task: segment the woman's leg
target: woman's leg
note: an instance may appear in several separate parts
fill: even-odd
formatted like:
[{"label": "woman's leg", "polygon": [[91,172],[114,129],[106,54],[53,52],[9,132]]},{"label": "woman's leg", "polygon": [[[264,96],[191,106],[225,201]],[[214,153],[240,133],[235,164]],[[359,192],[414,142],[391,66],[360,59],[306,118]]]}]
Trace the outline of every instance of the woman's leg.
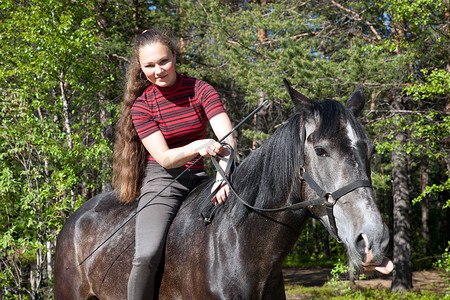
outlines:
[{"label": "woman's leg", "polygon": [[[152,166],[146,173],[141,191],[141,198],[139,201],[138,210],[145,206],[136,217],[135,255],[128,283],[128,300],[143,299],[153,299],[154,293],[155,274],[160,263],[164,248],[167,232],[182,202],[192,188],[199,182],[205,179],[206,173],[202,176],[194,175],[188,172],[184,175],[176,182],[172,182],[175,177],[182,171],[180,170],[171,170],[167,171],[160,167]],[[154,199],[155,195],[159,193],[171,182],[173,183],[158,196]]]},{"label": "woman's leg", "polygon": [[[175,199],[167,197],[158,197],[152,201],[150,205],[142,210],[137,216],[136,221],[136,232],[135,255],[132,269],[128,283],[128,300],[147,299],[145,300],[153,299],[155,275],[162,256],[167,231],[181,203],[180,199]],[[142,202],[146,202],[145,196],[140,202],[139,208],[143,206]]]}]

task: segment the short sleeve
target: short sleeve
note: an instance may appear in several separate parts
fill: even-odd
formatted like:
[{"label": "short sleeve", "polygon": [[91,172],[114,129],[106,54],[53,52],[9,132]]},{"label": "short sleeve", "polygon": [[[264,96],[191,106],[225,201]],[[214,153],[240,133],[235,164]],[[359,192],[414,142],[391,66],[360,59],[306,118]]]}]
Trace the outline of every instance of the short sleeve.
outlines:
[{"label": "short sleeve", "polygon": [[197,95],[201,101],[203,108],[208,119],[212,119],[215,116],[221,113],[225,112],[222,102],[219,95],[215,89],[210,85],[204,81],[198,80],[196,90]]},{"label": "short sleeve", "polygon": [[133,105],[131,111],[132,120],[137,133],[141,140],[147,137],[155,132],[159,131],[158,126],[152,115],[150,108],[142,101],[138,99]]}]

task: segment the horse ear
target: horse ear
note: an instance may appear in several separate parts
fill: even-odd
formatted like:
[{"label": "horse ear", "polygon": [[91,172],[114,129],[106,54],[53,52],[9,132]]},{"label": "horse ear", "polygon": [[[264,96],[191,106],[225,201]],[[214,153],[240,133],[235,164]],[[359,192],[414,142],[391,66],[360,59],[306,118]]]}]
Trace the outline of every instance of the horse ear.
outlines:
[{"label": "horse ear", "polygon": [[346,105],[347,108],[351,111],[352,111],[355,116],[357,116],[360,114],[364,107],[365,103],[364,91],[363,86],[361,86],[355,90],[350,97]]},{"label": "horse ear", "polygon": [[295,111],[298,112],[308,109],[311,110],[313,107],[313,102],[308,98],[293,88],[290,84],[287,79],[283,78],[283,81],[286,88],[291,98],[291,99],[295,106]]}]

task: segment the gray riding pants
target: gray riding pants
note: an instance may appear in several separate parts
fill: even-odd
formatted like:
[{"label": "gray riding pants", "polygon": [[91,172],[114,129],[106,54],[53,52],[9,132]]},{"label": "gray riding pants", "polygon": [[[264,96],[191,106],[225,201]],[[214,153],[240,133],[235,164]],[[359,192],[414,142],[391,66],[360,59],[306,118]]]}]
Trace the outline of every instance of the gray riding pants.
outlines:
[{"label": "gray riding pants", "polygon": [[146,171],[141,190],[141,196],[138,206],[138,210],[146,206],[136,217],[135,241],[135,253],[133,264],[128,283],[128,300],[144,299],[148,300],[153,299],[154,295],[155,275],[163,254],[167,232],[181,204],[190,191],[196,187],[203,181],[209,178],[205,171],[191,171],[189,170],[167,188],[157,197],[153,199],[156,195],[176,178],[185,169],[179,168],[167,170],[158,165],[148,165]]}]

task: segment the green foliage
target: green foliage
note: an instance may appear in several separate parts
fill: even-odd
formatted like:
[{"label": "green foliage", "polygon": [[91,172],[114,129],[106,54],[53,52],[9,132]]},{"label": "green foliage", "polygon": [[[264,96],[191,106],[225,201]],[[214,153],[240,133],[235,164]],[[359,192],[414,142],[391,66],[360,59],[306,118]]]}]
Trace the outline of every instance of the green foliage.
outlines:
[{"label": "green foliage", "polygon": [[[415,204],[421,201],[425,197],[433,193],[439,193],[450,190],[450,177],[445,183],[440,185],[436,184],[430,185],[432,186],[427,186],[419,196],[413,199],[413,204]],[[442,208],[446,208],[450,207],[450,199],[448,199],[446,203]]]},{"label": "green foliage", "polygon": [[[396,0],[378,2],[379,7],[385,9],[386,21],[396,29],[393,35],[385,39],[377,45],[369,45],[367,50],[376,53],[391,53],[393,57],[392,61],[401,59],[405,76],[397,83],[405,87],[397,91],[397,96],[390,96],[400,98],[402,107],[397,107],[389,117],[381,118],[371,124],[373,130],[380,133],[376,145],[377,152],[382,155],[394,151],[407,154],[413,164],[417,161],[426,160],[440,163],[445,170],[448,159],[448,148],[445,141],[449,139],[450,125],[450,119],[446,110],[448,95],[450,91],[450,74],[445,70],[449,53],[449,46],[450,41],[443,27],[449,7],[447,1],[427,1]],[[412,202],[416,203],[421,201],[425,196],[440,193],[449,189],[448,167],[444,173],[447,177],[426,187]],[[406,134],[408,140],[399,140],[395,138],[400,134]],[[447,204],[443,208],[448,207],[450,202],[446,199]]]},{"label": "green foliage", "polygon": [[262,132],[258,132],[248,129],[246,129],[242,131],[243,136],[251,140],[256,140],[263,141],[269,138],[270,136],[269,134]]},{"label": "green foliage", "polygon": [[322,300],[335,299],[353,299],[357,300],[361,299],[376,300],[380,299],[389,300],[407,299],[410,300],[426,300],[430,299],[432,300],[445,299],[449,298],[447,294],[435,293],[428,291],[415,292],[393,293],[388,289],[374,289],[370,288],[362,289],[351,289],[351,291],[340,292],[335,290],[334,288],[327,285],[323,287],[309,287],[286,285],[286,295],[288,299],[318,299]]},{"label": "green foliage", "polygon": [[[376,130],[383,130],[386,132],[384,136],[384,141],[376,144],[377,153],[382,154],[386,152],[397,151],[405,152],[409,155],[417,156],[426,155],[432,159],[447,159],[448,154],[442,142],[450,136],[449,130],[450,128],[450,116],[439,116],[439,114],[433,111],[422,114],[417,114],[397,115],[385,120],[379,122],[373,125]],[[411,138],[407,141],[401,141],[395,140],[395,135],[400,132],[408,132]]]},{"label": "green foliage", "polygon": [[335,291],[341,291],[339,292],[345,294],[351,291],[351,289],[349,285],[349,282],[342,281],[340,278],[341,275],[346,274],[350,271],[348,265],[343,263],[339,260],[335,265],[331,272],[332,277],[327,284],[335,289]]},{"label": "green foliage", "polygon": [[444,276],[445,280],[444,283],[448,285],[447,290],[447,297],[449,297],[450,287],[450,242],[448,242],[448,246],[445,250],[445,251],[442,255],[441,259],[438,260],[434,265],[435,267],[444,271]]},{"label": "green foliage", "polygon": [[440,69],[434,69],[430,72],[426,69],[422,69],[422,71],[425,81],[424,83],[417,83],[411,86],[405,88],[406,94],[413,96],[413,98],[417,100],[421,100],[432,97],[436,94],[446,95],[446,94],[450,93],[450,75],[447,71]]},{"label": "green foliage", "polygon": [[[219,91],[233,121],[241,120],[262,98],[271,100],[264,117],[266,128],[256,128],[255,124],[245,124],[239,138],[241,151],[246,155],[254,145],[254,140],[264,140],[292,114],[292,105],[282,83],[282,78],[287,78],[298,90],[315,100],[330,98],[345,102],[356,86],[363,84],[371,109],[361,116],[363,123],[376,142],[377,152],[372,180],[384,208],[383,215],[388,219],[391,195],[390,154],[393,150],[405,152],[413,165],[418,166],[426,157],[433,166],[434,178],[423,192],[414,181],[413,189],[418,201],[426,196],[435,197],[435,203],[442,203],[442,198],[449,189],[448,171],[446,167],[450,121],[448,113],[444,113],[449,92],[449,75],[445,68],[449,57],[449,37],[444,31],[448,2],[426,0],[303,2],[287,0],[268,1],[264,6],[257,1],[219,1],[213,0],[191,1],[111,1],[1,0],[0,5],[0,96],[0,254],[0,285],[7,298],[30,297],[50,292],[51,274],[46,274],[46,262],[42,260],[48,250],[52,252],[55,238],[65,219],[87,198],[99,192],[101,184],[110,182],[112,142],[112,130],[120,97],[130,42],[135,34],[155,24],[165,24],[177,34],[184,43],[179,57],[179,71],[208,81]],[[309,223],[286,263],[332,264],[345,256],[345,250],[334,242],[330,241],[331,259],[323,256],[323,227],[316,227],[316,237],[312,237],[313,229]],[[359,291],[358,297],[394,299],[385,291]],[[28,280],[30,272],[42,277],[41,286],[32,292]],[[398,132],[407,132],[407,141],[397,141],[395,137]],[[393,107],[394,99],[400,99],[405,107]],[[339,292],[329,288],[327,299]],[[351,298],[357,298],[357,292],[345,294]]]},{"label": "green foliage", "polygon": [[372,183],[375,189],[384,190],[389,190],[390,188],[391,175],[385,175],[381,173],[375,172],[373,172],[371,177],[372,179]]},{"label": "green foliage", "polygon": [[[326,285],[333,288],[337,292],[341,294],[347,294],[353,290],[349,281],[342,280],[342,277],[347,278],[351,272],[354,274],[356,273],[355,269],[351,267],[346,263],[343,262],[339,259],[335,264],[333,268],[330,273],[332,277],[327,283]],[[362,273],[358,275],[358,280],[363,280],[367,277]]]},{"label": "green foliage", "polygon": [[[3,70],[0,74],[0,112],[0,170],[0,253],[8,258],[1,261],[0,268],[8,275],[1,278],[0,284],[5,292],[20,297],[48,294],[52,275],[47,273],[45,257],[48,251],[52,252],[57,234],[68,215],[84,201],[87,194],[94,191],[109,178],[110,170],[105,168],[111,155],[111,143],[103,133],[107,122],[98,118],[101,110],[106,114],[112,114],[116,106],[101,107],[101,99],[107,97],[113,90],[110,85],[114,82],[115,72],[108,72],[111,66],[104,58],[100,33],[96,27],[95,12],[89,9],[90,1],[81,6],[69,1],[1,1],[0,6],[2,13],[9,15],[0,22],[1,39],[0,53]],[[32,272],[38,283],[32,289],[27,279]]]},{"label": "green foliage", "polygon": [[445,9],[446,1],[442,0],[438,1],[430,0],[391,0],[386,2],[383,6],[392,15],[394,20],[398,22],[403,21],[407,21],[412,23],[415,27],[419,27],[429,25],[430,22],[432,22],[433,13]]}]

